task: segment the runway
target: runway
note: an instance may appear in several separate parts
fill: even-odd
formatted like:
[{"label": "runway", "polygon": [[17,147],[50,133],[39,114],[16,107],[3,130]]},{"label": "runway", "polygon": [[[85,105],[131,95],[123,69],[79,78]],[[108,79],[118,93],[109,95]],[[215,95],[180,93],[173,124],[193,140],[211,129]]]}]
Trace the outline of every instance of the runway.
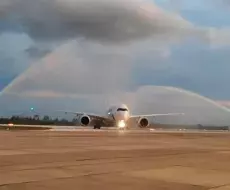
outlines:
[{"label": "runway", "polygon": [[67,131],[86,132],[99,132],[104,133],[102,132],[119,133],[119,134],[123,133],[127,134],[128,133],[165,133],[195,133],[193,134],[202,133],[227,133],[230,131],[222,130],[207,130],[189,129],[158,129],[150,128],[146,129],[134,128],[123,130],[117,129],[116,127],[106,128],[107,127],[99,129],[101,130],[95,129],[94,129],[91,127],[58,127],[54,128],[48,130],[50,131]]},{"label": "runway", "polygon": [[87,129],[68,129],[64,131],[60,128],[55,131],[48,130],[44,131],[0,131],[0,189],[34,189],[32,190],[41,189],[82,189],[86,190],[91,189],[119,189],[132,190],[155,189],[159,190],[164,189],[187,189],[194,189],[201,190],[205,189],[224,190],[230,188],[230,133],[226,132],[200,132],[178,131],[167,131],[133,130],[120,132],[116,130],[108,129],[97,130]]}]

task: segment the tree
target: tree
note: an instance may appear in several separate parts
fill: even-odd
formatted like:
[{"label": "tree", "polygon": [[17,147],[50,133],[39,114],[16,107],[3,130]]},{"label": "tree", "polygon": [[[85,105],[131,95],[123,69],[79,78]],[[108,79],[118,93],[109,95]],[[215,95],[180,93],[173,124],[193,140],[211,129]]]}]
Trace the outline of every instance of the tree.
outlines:
[{"label": "tree", "polygon": [[43,117],[44,122],[45,121],[49,121],[50,119],[50,117],[46,115]]}]

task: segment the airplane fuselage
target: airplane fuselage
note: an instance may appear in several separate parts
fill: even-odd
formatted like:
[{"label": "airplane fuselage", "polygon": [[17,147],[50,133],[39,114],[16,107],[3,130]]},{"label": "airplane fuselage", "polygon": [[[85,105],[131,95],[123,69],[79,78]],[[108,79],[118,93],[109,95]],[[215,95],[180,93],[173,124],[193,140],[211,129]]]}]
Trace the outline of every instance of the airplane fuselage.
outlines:
[{"label": "airplane fuselage", "polygon": [[130,113],[128,107],[124,104],[120,104],[122,105],[116,106],[109,107],[111,108],[106,112],[106,116],[110,119],[114,120],[115,121],[117,126],[120,128],[122,128],[126,126],[127,125],[127,121],[128,121],[130,117]]}]

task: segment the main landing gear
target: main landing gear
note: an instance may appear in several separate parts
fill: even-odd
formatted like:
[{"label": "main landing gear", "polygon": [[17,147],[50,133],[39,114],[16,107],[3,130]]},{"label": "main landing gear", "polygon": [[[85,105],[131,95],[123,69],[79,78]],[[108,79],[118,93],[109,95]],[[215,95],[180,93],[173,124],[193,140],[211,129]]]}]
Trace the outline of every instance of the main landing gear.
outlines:
[{"label": "main landing gear", "polygon": [[100,129],[102,127],[99,125],[94,125],[94,129]]}]

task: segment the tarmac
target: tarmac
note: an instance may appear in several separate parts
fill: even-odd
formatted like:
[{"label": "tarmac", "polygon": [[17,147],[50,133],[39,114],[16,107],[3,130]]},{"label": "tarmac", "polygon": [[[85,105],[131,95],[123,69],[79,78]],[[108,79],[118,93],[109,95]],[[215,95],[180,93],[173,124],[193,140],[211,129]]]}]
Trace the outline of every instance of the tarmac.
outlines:
[{"label": "tarmac", "polygon": [[101,189],[120,190],[147,190],[154,189],[159,190],[163,189],[182,190],[230,190],[230,132],[196,132],[181,131],[168,132],[164,131],[136,130],[121,131],[111,130],[69,130],[67,131],[63,130],[33,131],[0,131],[0,190],[9,190],[13,189],[17,190],[26,189],[41,190],[47,189],[64,190],[62,189],[87,190],[92,189],[97,190]]}]

